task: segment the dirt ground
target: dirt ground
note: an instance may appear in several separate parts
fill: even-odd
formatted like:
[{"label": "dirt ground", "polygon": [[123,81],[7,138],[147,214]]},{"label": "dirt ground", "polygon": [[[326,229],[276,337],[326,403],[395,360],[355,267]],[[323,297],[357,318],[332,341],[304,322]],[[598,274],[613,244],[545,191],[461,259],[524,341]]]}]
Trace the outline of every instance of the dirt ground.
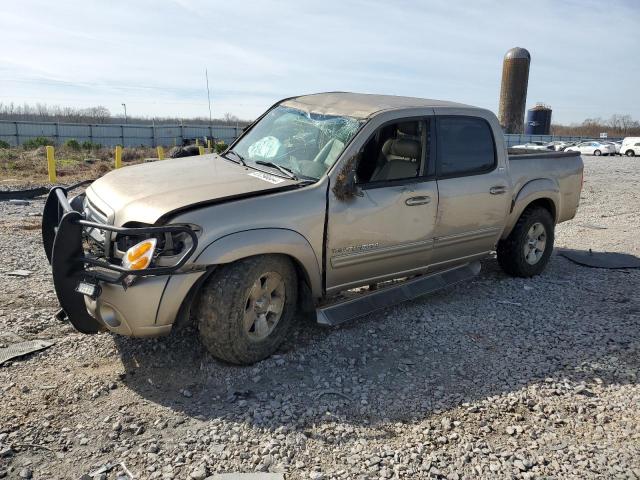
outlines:
[{"label": "dirt ground", "polygon": [[[190,327],[160,339],[131,339],[105,333],[86,337],[53,318],[57,304],[38,229],[43,201],[32,201],[29,206],[0,202],[0,348],[16,338],[54,340],[54,346],[0,366],[0,478],[76,479],[112,462],[122,462],[135,478],[202,479],[224,472],[280,472],[288,479],[373,478],[640,478],[640,269],[605,270],[582,267],[556,254],[543,276],[516,280],[501,273],[494,258],[483,262],[483,272],[474,280],[333,329],[322,328],[304,318],[278,355],[251,367],[228,366],[210,358]],[[585,185],[577,218],[557,228],[556,247],[623,252],[640,258],[640,159],[585,157]],[[120,466],[92,478],[113,479],[124,472]],[[32,272],[26,278],[9,275],[18,268]]]},{"label": "dirt ground", "polygon": [[[55,151],[57,179],[59,184],[72,184],[79,181],[97,178],[114,168],[115,156],[115,148],[106,148],[76,149],[64,146],[55,147]],[[0,190],[13,186],[24,188],[30,185],[42,185],[48,183],[48,174],[46,154],[46,148],[42,146],[34,149],[12,148],[4,149],[0,148]],[[128,165],[142,162],[146,158],[157,158],[157,152],[155,148],[137,147],[123,149],[122,159],[123,165]],[[170,149],[166,148],[166,154]]]}]

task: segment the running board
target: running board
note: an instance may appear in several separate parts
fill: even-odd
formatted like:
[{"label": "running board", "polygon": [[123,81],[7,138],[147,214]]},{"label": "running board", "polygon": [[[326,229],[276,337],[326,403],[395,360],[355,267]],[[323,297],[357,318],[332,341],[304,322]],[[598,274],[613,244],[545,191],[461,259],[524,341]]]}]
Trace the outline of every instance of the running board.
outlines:
[{"label": "running board", "polygon": [[462,266],[435,273],[414,278],[395,285],[371,291],[353,299],[344,300],[316,309],[317,323],[322,325],[333,326],[371,313],[380,309],[398,304],[458,283],[471,278],[478,274],[481,268],[480,262],[476,261]]}]

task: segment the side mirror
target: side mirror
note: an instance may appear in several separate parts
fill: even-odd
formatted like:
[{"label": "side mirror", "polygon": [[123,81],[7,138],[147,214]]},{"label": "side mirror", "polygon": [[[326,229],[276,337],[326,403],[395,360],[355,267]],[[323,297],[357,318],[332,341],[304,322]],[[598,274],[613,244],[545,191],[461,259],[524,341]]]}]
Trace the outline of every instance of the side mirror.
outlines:
[{"label": "side mirror", "polygon": [[356,165],[360,155],[357,155],[348,160],[339,174],[338,174],[336,182],[332,190],[335,196],[340,200],[346,200],[351,199],[357,196],[364,196],[361,190],[357,184]]}]

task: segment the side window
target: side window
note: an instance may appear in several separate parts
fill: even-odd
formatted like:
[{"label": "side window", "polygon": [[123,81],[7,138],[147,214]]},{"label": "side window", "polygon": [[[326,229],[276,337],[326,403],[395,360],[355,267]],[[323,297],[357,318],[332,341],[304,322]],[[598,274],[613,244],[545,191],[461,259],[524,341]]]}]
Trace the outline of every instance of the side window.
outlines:
[{"label": "side window", "polygon": [[491,170],[495,167],[496,159],[494,141],[490,126],[484,119],[468,117],[440,117],[437,124],[438,176],[466,175]]},{"label": "side window", "polygon": [[360,152],[360,158],[356,171],[358,183],[379,182],[419,177],[420,172],[425,124],[421,121],[406,121],[386,125],[378,129],[374,135],[369,139]]}]

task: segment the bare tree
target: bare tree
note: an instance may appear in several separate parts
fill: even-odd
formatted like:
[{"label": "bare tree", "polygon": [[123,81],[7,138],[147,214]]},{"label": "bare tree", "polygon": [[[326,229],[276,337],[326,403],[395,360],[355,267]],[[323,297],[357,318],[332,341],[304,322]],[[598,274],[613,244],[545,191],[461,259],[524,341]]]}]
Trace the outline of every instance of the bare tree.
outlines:
[{"label": "bare tree", "polygon": [[613,114],[607,121],[600,118],[587,118],[581,124],[563,125],[555,124],[551,126],[551,134],[556,135],[591,137],[598,137],[600,133],[607,133],[609,137],[640,136],[640,123],[629,115]]},{"label": "bare tree", "polygon": [[[118,116],[112,116],[110,111],[104,106],[99,106],[84,108],[54,105],[49,105],[42,103],[17,105],[12,102],[6,103],[0,102],[0,120],[21,121],[60,122],[87,123],[122,123],[122,118]],[[183,119],[179,116],[165,118],[129,117],[129,123],[148,125],[152,124],[161,125],[179,125]],[[243,126],[250,122],[241,119],[230,113],[226,113],[223,118],[211,120],[214,125],[238,124]],[[200,125],[208,125],[210,122],[209,118],[198,117],[196,118],[184,119],[185,123]]]}]

